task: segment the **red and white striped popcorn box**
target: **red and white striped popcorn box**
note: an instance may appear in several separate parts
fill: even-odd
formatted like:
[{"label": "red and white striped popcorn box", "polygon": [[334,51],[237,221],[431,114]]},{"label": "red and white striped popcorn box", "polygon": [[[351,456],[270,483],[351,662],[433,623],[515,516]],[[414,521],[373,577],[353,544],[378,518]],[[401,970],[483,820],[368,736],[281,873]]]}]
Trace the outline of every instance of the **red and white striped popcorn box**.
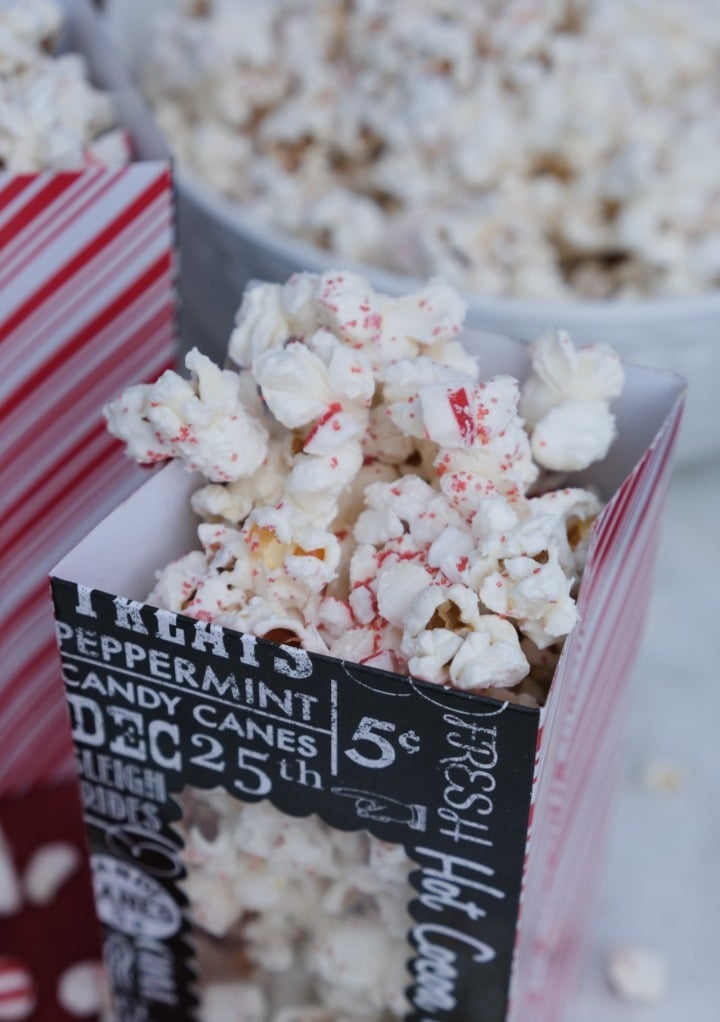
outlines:
[{"label": "red and white striped popcorn box", "polygon": [[66,21],[58,49],[83,54],[93,83],[113,94],[119,124],[127,131],[132,160],[121,168],[91,165],[76,171],[21,174],[0,171],[0,567],[2,574],[3,659],[0,677],[0,796],[73,775],[74,767],[47,593],[47,574],[56,559],[144,478],[105,430],[100,409],[128,382],[152,378],[175,361],[176,340],[174,281],[174,203],[169,155],[130,78],[86,0],[64,0]]},{"label": "red and white striped popcorn box", "polygon": [[[624,394],[614,405],[619,433],[605,462],[567,481],[596,487],[607,503],[592,528],[589,556],[578,597],[580,621],[565,644],[544,708],[538,710],[477,696],[265,641],[145,604],[157,570],[194,546],[196,524],[187,499],[199,481],[175,464],[160,471],[84,539],[53,571],[53,594],[96,885],[97,906],[107,947],[122,936],[142,972],[143,918],[163,905],[163,926],[152,931],[154,953],[166,962],[166,983],[157,999],[145,986],[123,987],[118,1022],[141,1010],[157,1021],[196,1018],[192,925],[178,879],[185,875],[181,838],[175,830],[184,791],[223,788],[231,798],[245,803],[265,800],[294,818],[315,814],[329,827],[366,831],[383,841],[401,844],[416,869],[408,877],[417,897],[409,901],[408,995],[411,1022],[558,1022],[578,959],[618,765],[630,672],[647,609],[659,526],[684,399],[684,383],[669,373],[627,365]],[[524,379],[529,367],[526,346],[496,335],[467,333],[466,345],[480,355],[484,374],[509,373]],[[149,901],[123,916],[120,896],[127,879]]]},{"label": "red and white striped popcorn box", "polygon": [[583,950],[586,924],[602,859],[607,820],[619,772],[631,670],[642,638],[651,592],[660,525],[685,398],[684,381],[670,374],[626,365],[628,390],[619,414],[620,437],[600,471],[588,476],[605,493],[614,492],[596,524],[577,602],[581,620],[566,642],[547,704],[540,712],[523,883],[508,1022],[525,1022],[529,1019],[559,1020]]}]

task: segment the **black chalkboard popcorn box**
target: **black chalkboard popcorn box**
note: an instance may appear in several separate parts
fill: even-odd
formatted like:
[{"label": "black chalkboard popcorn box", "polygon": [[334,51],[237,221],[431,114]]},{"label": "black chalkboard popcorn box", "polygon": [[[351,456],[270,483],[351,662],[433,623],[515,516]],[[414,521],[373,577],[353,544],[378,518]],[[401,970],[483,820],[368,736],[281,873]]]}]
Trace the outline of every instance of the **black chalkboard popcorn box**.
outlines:
[{"label": "black chalkboard popcorn box", "polygon": [[[198,1004],[196,941],[188,909],[186,873],[198,852],[225,858],[224,882],[232,886],[233,854],[221,841],[228,806],[253,847],[249,867],[260,869],[260,816],[276,847],[312,822],[347,852],[353,841],[369,841],[386,856],[394,846],[411,861],[408,912],[405,1018],[418,1022],[551,1022],[558,1019],[580,948],[617,761],[630,671],[647,605],[658,529],[683,402],[683,382],[666,373],[627,365],[625,392],[615,406],[619,435],[603,465],[577,478],[579,485],[592,482],[609,502],[596,523],[578,600],[581,621],[567,641],[542,710],[507,704],[287,647],[146,605],[156,570],[193,547],[195,524],[187,498],[198,481],[174,464],[157,472],[53,569],[52,585],[73,732],[81,773],[96,896],[117,1022],[211,1018]],[[373,1012],[359,986],[354,1009],[331,1000],[331,1010],[283,1008],[304,1001],[280,970],[266,982],[267,1009],[249,1003],[244,1018],[288,1022],[398,1018],[404,1008]],[[320,924],[301,962],[314,963],[326,990],[347,956],[361,972],[370,950],[359,941],[371,887],[348,914],[349,926],[327,938]],[[464,340],[482,355],[483,372],[527,375],[526,347],[495,335],[472,333]],[[198,788],[220,816],[190,832],[182,814],[201,813]],[[288,901],[302,897],[303,884],[291,883],[278,903],[279,929],[287,925]],[[262,876],[244,886],[256,900],[252,918],[269,933],[273,926],[258,908]],[[305,869],[311,900],[319,892],[317,870]],[[379,897],[387,930],[392,893]],[[248,963],[239,967],[247,995]],[[216,914],[228,899],[214,897]],[[224,941],[210,940],[216,956]]]}]

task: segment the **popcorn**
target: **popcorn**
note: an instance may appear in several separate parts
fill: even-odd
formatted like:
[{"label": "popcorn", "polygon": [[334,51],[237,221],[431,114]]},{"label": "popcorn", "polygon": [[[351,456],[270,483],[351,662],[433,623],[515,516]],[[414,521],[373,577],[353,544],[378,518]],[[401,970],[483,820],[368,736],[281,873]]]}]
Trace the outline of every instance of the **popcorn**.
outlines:
[{"label": "popcorn", "polygon": [[388,939],[381,925],[362,918],[351,918],[344,920],[334,920],[322,929],[310,946],[307,958],[307,969],[320,980],[320,996],[327,1005],[336,1011],[357,1015],[361,1018],[376,1018],[386,1003],[384,987],[387,980],[388,967],[392,968],[392,940]]},{"label": "popcorn", "polygon": [[129,141],[124,131],[114,128],[115,117],[111,96],[90,86],[85,60],[77,54],[52,55],[51,50],[62,24],[62,8],[51,0],[10,0],[0,8],[0,168],[19,173],[29,173],[44,169],[68,170],[90,165],[121,165],[131,158]]},{"label": "popcorn", "polygon": [[204,987],[201,1009],[201,1022],[263,1022],[267,1017],[266,999],[261,989],[254,984],[241,981],[211,982]]},{"label": "popcorn", "polygon": [[280,499],[284,486],[284,481],[290,469],[292,457],[292,440],[288,437],[285,442],[277,442],[268,446],[266,457],[251,477],[236,479],[227,484],[210,484],[194,492],[191,503],[195,513],[205,521],[221,521],[237,524],[245,520],[256,503],[262,505],[274,505]]},{"label": "popcorn", "polygon": [[626,945],[614,948],[608,956],[606,964],[607,979],[613,991],[623,1000],[629,1003],[650,1005],[659,1001],[665,993],[667,985],[667,964],[662,954],[650,948],[639,945]]},{"label": "popcorn", "polygon": [[193,915],[196,922],[204,931],[215,937],[222,937],[228,932],[240,916],[242,910],[240,905],[232,895],[232,889],[229,882],[201,871],[190,871],[183,883],[183,890],[193,906]]},{"label": "popcorn", "polygon": [[656,793],[667,793],[674,792],[682,788],[686,781],[686,771],[682,766],[670,760],[659,758],[652,758],[643,764],[638,777],[639,782],[646,791]]},{"label": "popcorn", "polygon": [[38,49],[51,43],[61,29],[62,17],[61,9],[51,0],[33,0],[25,3],[11,3],[0,8],[0,74],[6,74],[23,69],[34,62],[37,58]]},{"label": "popcorn", "polygon": [[[407,941],[410,863],[403,848],[361,833],[334,831],[314,817],[298,818],[286,816],[267,802],[244,804],[231,799],[224,790],[201,792],[186,790],[181,797],[185,812],[181,826],[188,877],[183,883],[196,932],[226,937],[226,969],[239,942],[245,961],[242,979],[225,979],[221,945],[213,943],[215,961],[203,960],[203,942],[198,939],[201,973],[214,969],[220,978],[208,978],[204,984],[200,1016],[209,1022],[239,1018],[264,1022],[271,1017],[321,1022],[347,1016],[348,1022],[387,1022],[408,1012],[404,989],[408,984],[407,962],[412,952]],[[287,996],[278,998],[279,974],[287,974]],[[201,820],[211,836],[201,835]]]},{"label": "popcorn", "polygon": [[529,636],[539,648],[550,645],[561,636],[568,634],[577,620],[577,610],[570,594],[573,579],[566,576],[558,562],[550,559],[543,563],[532,557],[520,556],[503,559],[503,570],[490,573],[483,581],[479,593],[484,605],[499,615],[516,619],[520,630]]},{"label": "popcorn", "polygon": [[[156,383],[131,387],[105,409],[111,430],[125,439],[129,452],[145,463],[176,456],[212,481],[193,496],[202,550],[191,551],[159,573],[149,602],[269,639],[459,688],[538,705],[543,702],[561,641],[578,620],[574,596],[600,500],[590,491],[573,487],[555,490],[536,463],[569,469],[605,452],[614,431],[608,403],[622,387],[622,371],[614,352],[602,345],[575,350],[564,331],[548,331],[531,347],[532,373],[523,388],[509,375],[481,381],[476,362],[454,351],[464,305],[449,288],[436,282],[399,299],[379,294],[357,274],[331,270],[323,274],[297,274],[284,284],[253,284],[238,313],[230,351],[237,370],[221,370],[194,349],[185,360],[191,380],[167,371]],[[224,926],[234,925],[221,883],[207,892]],[[600,425],[581,439],[577,423],[584,419]]]},{"label": "popcorn", "polygon": [[532,451],[537,462],[547,468],[558,470],[579,470],[604,457],[615,435],[614,418],[608,408],[608,402],[622,391],[623,371],[617,354],[608,345],[589,345],[576,351],[566,331],[547,331],[533,345],[533,370],[524,390],[520,410],[532,428]]},{"label": "popcorn", "polygon": [[110,432],[125,442],[129,454],[144,465],[179,457],[190,471],[202,471],[212,482],[231,481],[251,474],[264,462],[267,446],[267,431],[259,420],[246,412],[240,400],[237,374],[217,367],[195,348],[186,355],[185,364],[194,376],[188,382],[169,369],[152,385],[141,384],[130,387],[104,409]]},{"label": "popcorn", "polygon": [[718,288],[720,278],[717,182],[720,178],[720,148],[716,113],[720,83],[716,54],[720,33],[713,0],[658,0],[647,20],[644,0],[602,0],[593,4],[458,3],[323,3],[303,6],[287,0],[235,9],[227,0],[210,0],[200,5],[177,2],[156,19],[141,76],[180,160],[199,176],[272,225],[328,248],[343,257],[423,277],[436,275],[469,292],[536,299],[623,298],[689,293]]}]

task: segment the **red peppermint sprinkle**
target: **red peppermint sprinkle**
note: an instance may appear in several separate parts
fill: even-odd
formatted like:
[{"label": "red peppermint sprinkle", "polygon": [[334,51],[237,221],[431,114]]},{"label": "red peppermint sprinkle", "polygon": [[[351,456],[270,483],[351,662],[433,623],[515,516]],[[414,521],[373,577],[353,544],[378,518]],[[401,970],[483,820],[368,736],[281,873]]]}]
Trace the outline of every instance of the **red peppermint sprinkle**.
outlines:
[{"label": "red peppermint sprinkle", "polygon": [[364,317],[363,324],[363,328],[368,329],[379,330],[382,323],[382,319],[380,315],[376,313],[370,314]]},{"label": "red peppermint sprinkle", "polygon": [[[309,433],[304,442],[303,447],[307,448],[319,429],[326,425],[336,414],[342,412],[342,405],[338,402],[333,402],[319,418]],[[335,422],[332,427],[338,431],[341,425]]]},{"label": "red peppermint sprinkle", "polygon": [[476,437],[476,429],[474,419],[470,409],[469,397],[465,388],[461,386],[458,390],[447,393],[450,406],[457,423],[464,445],[468,447],[472,445]]}]

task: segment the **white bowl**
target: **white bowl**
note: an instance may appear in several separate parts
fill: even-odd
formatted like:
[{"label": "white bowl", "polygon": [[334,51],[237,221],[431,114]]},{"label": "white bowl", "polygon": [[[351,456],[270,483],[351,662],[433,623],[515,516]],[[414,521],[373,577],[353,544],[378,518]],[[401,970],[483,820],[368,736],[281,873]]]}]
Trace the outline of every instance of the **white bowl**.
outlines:
[{"label": "white bowl", "polygon": [[[604,342],[614,345],[624,360],[671,370],[689,381],[688,400],[678,448],[678,458],[687,462],[720,454],[720,434],[715,387],[720,385],[720,292],[689,298],[650,299],[642,301],[596,301],[548,302],[464,295],[468,305],[467,325],[531,341],[550,325],[566,328],[577,343]],[[421,287],[422,281],[363,264],[352,264],[327,251],[265,225],[238,204],[217,194],[187,171],[177,171],[181,264],[183,340],[186,346],[194,342],[222,361],[236,310],[247,282],[253,279],[282,281],[298,270],[321,271],[341,265],[365,275],[377,290],[398,294]]]}]

